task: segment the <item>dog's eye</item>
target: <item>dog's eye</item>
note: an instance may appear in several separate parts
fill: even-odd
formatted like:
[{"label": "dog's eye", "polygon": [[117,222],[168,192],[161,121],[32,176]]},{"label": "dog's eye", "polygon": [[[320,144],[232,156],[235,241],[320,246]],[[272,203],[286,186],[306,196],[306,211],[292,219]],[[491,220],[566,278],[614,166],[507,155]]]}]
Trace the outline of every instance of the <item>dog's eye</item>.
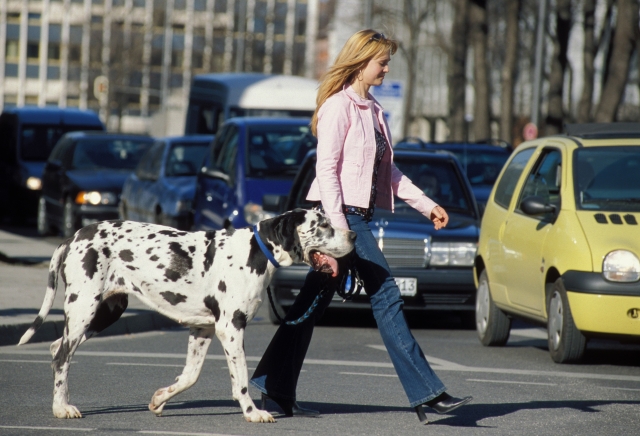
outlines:
[{"label": "dog's eye", "polygon": [[319,224],[319,227],[325,229],[330,227],[328,223],[327,222],[323,222]]}]

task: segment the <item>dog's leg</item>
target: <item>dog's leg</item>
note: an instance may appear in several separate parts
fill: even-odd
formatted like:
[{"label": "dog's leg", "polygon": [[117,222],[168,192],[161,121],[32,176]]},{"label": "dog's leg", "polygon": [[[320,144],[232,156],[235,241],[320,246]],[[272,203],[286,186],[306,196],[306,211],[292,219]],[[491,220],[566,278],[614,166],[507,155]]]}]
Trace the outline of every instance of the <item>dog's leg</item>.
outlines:
[{"label": "dog's leg", "polygon": [[60,418],[81,418],[82,416],[78,409],[74,406],[69,404],[68,379],[69,368],[72,357],[77,348],[82,341],[84,334],[83,327],[76,325],[74,330],[68,325],[74,322],[67,320],[67,326],[64,331],[63,336],[52,344],[50,350],[53,355],[52,367],[54,375],[54,385],[52,410],[55,417]]},{"label": "dog's leg", "polygon": [[52,408],[54,416],[58,418],[82,418],[81,414],[77,408],[69,403],[68,378],[69,368],[72,357],[79,345],[88,339],[86,333],[92,321],[92,316],[99,304],[90,286],[81,293],[69,286],[65,295],[69,296],[65,301],[64,309],[65,313],[65,326],[62,337],[51,344],[50,351],[53,355],[52,366],[54,377],[53,401]]},{"label": "dog's leg", "polygon": [[176,382],[170,386],[163,388],[157,390],[152,397],[149,408],[156,416],[161,416],[164,407],[167,401],[174,396],[188,389],[198,380],[206,355],[209,346],[214,334],[215,328],[202,329],[193,327],[190,331],[188,350],[186,364],[181,375],[176,378]]},{"label": "dog's leg", "polygon": [[238,400],[245,418],[247,422],[275,422],[275,419],[266,411],[257,409],[248,392],[248,372],[243,340],[244,334],[244,328],[236,329],[231,327],[226,331],[222,332],[218,330],[217,335],[222,344],[226,357],[231,378],[233,399]]}]

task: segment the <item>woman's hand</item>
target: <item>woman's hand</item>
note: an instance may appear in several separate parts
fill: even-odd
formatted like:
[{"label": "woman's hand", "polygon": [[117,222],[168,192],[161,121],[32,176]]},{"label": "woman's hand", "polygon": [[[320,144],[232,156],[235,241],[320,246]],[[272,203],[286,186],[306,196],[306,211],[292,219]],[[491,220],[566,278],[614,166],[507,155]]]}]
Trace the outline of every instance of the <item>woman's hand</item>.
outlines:
[{"label": "woman's hand", "polygon": [[448,224],[449,219],[448,215],[444,209],[440,206],[435,206],[431,212],[430,218],[434,225],[436,230],[443,228]]}]

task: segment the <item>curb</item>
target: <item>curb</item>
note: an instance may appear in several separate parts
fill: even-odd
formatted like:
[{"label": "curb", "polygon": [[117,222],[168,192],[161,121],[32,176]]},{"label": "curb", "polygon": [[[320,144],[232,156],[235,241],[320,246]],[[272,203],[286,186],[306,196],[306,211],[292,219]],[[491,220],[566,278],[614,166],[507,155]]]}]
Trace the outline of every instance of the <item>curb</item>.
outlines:
[{"label": "curb", "polygon": [[[163,329],[181,327],[181,325],[170,319],[153,311],[136,311],[138,312],[130,315],[124,315],[116,322],[98,334],[98,337],[112,336],[144,332]],[[45,321],[28,343],[47,342],[52,342],[61,337],[64,327],[64,321]],[[0,346],[17,345],[21,337],[31,324],[26,324],[4,325],[0,326]]]}]

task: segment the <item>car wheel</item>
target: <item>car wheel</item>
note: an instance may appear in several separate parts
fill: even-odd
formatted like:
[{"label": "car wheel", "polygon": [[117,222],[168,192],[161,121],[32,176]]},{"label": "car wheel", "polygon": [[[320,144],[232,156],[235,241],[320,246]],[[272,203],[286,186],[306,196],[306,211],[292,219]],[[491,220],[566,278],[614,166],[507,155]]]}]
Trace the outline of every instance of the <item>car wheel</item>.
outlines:
[{"label": "car wheel", "polygon": [[586,347],[586,338],[576,327],[572,317],[566,291],[561,278],[554,283],[548,302],[548,320],[547,324],[548,334],[548,343],[549,351],[553,360],[557,363],[565,363],[578,361],[583,357]]},{"label": "car wheel", "polygon": [[51,227],[50,227],[46,213],[46,200],[41,196],[39,200],[38,206],[37,217],[37,230],[39,235],[43,236],[47,236],[52,234]]},{"label": "car wheel", "polygon": [[491,296],[488,278],[486,271],[483,271],[480,276],[479,281],[476,299],[476,309],[475,313],[476,323],[476,329],[481,343],[486,346],[501,346],[505,345],[510,335],[511,319],[500,309],[495,304]]},{"label": "car wheel", "polygon": [[63,226],[62,233],[64,238],[69,238],[73,236],[78,229],[76,223],[76,218],[75,214],[73,210],[73,204],[70,198],[65,201],[64,205],[63,214]]}]

